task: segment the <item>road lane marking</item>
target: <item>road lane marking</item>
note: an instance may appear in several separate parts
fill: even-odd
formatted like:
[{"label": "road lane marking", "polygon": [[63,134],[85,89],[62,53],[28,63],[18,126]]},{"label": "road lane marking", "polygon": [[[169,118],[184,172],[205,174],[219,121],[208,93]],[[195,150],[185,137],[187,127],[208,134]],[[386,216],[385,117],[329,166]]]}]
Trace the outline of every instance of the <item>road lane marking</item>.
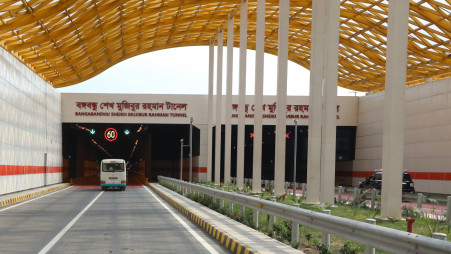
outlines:
[{"label": "road lane marking", "polygon": [[186,223],[165,204],[153,193],[147,188],[145,188],[163,207],[167,210],[185,227],[187,231],[193,235],[195,239],[199,241],[210,253],[215,254],[220,254],[203,239]]},{"label": "road lane marking", "polygon": [[12,205],[0,210],[0,212],[1,212],[17,207],[30,202],[35,201],[42,198],[50,195],[55,194],[62,191],[67,190],[70,188],[69,187],[56,191],[50,193],[37,197],[31,199],[20,203],[18,204]]},{"label": "road lane marking", "polygon": [[38,254],[44,254],[48,252],[62,237],[78,220],[94,203],[103,193],[105,191],[102,191],[75,217],[50,241]]}]

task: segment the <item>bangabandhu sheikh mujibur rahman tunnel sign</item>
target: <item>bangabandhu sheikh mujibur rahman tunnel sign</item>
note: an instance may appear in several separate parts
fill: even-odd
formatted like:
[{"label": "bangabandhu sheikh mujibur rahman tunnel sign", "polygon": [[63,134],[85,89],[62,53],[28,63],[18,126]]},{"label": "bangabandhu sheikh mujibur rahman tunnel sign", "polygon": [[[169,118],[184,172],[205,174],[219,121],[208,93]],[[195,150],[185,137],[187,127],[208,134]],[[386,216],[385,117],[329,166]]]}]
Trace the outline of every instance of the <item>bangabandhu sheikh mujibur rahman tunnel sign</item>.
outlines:
[{"label": "bangabandhu sheikh mujibur rahman tunnel sign", "polygon": [[[211,107],[208,103],[208,95],[186,95],[130,94],[62,94],[62,122],[121,123],[140,123],[185,124],[189,122],[192,116],[195,124],[209,124],[209,112],[213,114],[210,123],[216,122],[216,101],[214,95]],[[308,102],[308,96],[287,96],[286,115],[287,125],[293,124],[293,119],[299,119],[299,125],[307,125],[312,110]],[[358,110],[358,97],[346,96],[337,98],[336,117],[338,126],[356,126]],[[276,121],[278,105],[276,96],[264,96],[261,111],[264,125],[274,125]],[[239,114],[238,96],[232,96],[232,104],[225,107],[224,99],[221,115],[222,123],[228,118],[232,120],[232,124],[236,124]],[[246,124],[253,124],[256,112],[255,97],[248,94],[244,107]]]},{"label": "bangabandhu sheikh mujibur rahman tunnel sign", "polygon": [[[168,117],[183,118],[188,117],[186,113],[188,107],[188,103],[159,102],[145,103],[141,102],[137,103],[135,102],[131,103],[125,100],[118,102],[75,102],[77,107],[80,111],[75,111],[75,116],[96,116],[119,117]],[[308,118],[309,105],[286,105],[287,114],[286,118]],[[263,104],[262,108],[263,112],[262,118],[276,118],[277,101],[272,104]],[[255,118],[253,113],[255,110],[255,105],[245,104],[245,118]],[[233,118],[238,118],[238,104],[232,104],[232,110],[234,113],[230,116]],[[337,119],[340,119],[339,113],[340,105],[337,105]]]}]

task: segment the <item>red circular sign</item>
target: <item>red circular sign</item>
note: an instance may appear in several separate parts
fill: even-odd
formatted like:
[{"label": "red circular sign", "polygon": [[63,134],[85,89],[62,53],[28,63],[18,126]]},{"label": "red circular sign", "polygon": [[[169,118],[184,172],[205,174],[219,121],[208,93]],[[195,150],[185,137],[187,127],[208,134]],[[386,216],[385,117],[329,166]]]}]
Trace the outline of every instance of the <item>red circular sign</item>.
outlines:
[{"label": "red circular sign", "polygon": [[106,140],[111,142],[116,140],[118,136],[118,133],[116,129],[112,128],[108,128],[108,130],[107,128],[104,134],[104,136]]}]

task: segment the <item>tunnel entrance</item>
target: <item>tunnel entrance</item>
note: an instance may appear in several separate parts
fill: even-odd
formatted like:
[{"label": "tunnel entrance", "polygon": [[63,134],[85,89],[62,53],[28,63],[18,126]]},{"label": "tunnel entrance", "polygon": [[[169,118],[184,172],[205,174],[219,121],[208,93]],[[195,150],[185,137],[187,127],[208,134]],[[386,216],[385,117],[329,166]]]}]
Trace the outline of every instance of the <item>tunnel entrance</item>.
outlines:
[{"label": "tunnel entrance", "polygon": [[[63,141],[63,179],[69,179],[99,175],[99,164],[102,159],[117,158],[126,160],[129,173],[145,176],[151,181],[156,181],[158,175],[179,178],[180,174],[181,148],[179,140],[183,139],[185,145],[189,145],[189,124],[135,124],[81,123],[62,123]],[[193,125],[193,171],[199,168],[200,140],[200,130]],[[183,150],[183,178],[188,180],[189,168],[189,147],[185,146]]]},{"label": "tunnel entrance", "polygon": [[[343,183],[347,185],[352,185],[348,178],[343,177],[345,173],[352,169],[352,163],[355,158],[356,126],[336,126],[336,156],[335,169],[336,184]],[[262,180],[274,180],[275,153],[275,125],[262,125],[262,169],[261,174]],[[296,173],[296,181],[304,184],[307,180],[307,162],[308,140],[308,126],[302,125],[297,127]],[[295,126],[286,125],[286,132],[285,181],[293,181],[294,172],[294,158]],[[253,170],[253,145],[254,129],[252,125],[245,125],[244,170],[244,178],[252,178]],[[236,177],[237,165],[237,125],[232,125],[231,132],[232,139],[231,146],[231,177]],[[221,174],[220,178],[223,182],[224,176],[225,138],[225,125],[221,125]],[[215,169],[215,156],[212,157],[212,179],[214,179]],[[216,148],[215,144],[216,139],[213,138],[213,156]],[[213,127],[213,137],[215,137],[216,133],[216,127]]]}]

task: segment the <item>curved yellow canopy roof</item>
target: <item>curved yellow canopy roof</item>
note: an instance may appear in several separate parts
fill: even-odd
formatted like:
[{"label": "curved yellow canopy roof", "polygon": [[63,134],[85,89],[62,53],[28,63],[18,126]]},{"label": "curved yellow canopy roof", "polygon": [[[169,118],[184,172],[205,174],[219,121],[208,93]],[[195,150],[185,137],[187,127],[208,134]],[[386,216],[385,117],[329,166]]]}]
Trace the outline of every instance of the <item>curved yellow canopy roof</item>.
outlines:
[{"label": "curved yellow canopy roof", "polygon": [[[199,45],[209,45],[210,40],[216,40],[219,28],[227,29],[227,18],[229,14],[235,17],[235,46],[239,45],[240,0],[217,1],[211,0],[105,0],[101,1],[87,0],[21,0],[0,0],[0,45],[12,53],[55,87],[69,86],[89,79],[117,63],[136,55],[168,48]],[[341,0],[339,62],[339,86],[360,91],[380,91],[384,89],[388,4],[388,0]],[[407,85],[424,82],[426,78],[439,79],[451,76],[451,0],[410,0],[410,13],[408,47]],[[289,59],[308,69],[310,62],[310,44],[312,5],[312,0],[290,0]],[[278,17],[278,0],[266,0],[266,25],[265,52],[277,55]],[[255,49],[256,7],[256,0],[249,1],[248,48]]]}]

